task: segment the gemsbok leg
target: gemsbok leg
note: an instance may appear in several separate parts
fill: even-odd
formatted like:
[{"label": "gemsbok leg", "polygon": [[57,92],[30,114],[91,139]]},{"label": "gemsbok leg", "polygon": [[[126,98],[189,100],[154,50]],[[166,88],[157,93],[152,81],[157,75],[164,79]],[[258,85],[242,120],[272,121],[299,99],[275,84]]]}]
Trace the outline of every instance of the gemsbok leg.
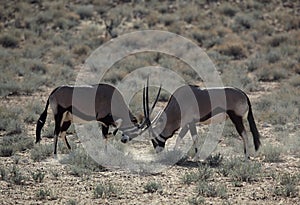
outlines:
[{"label": "gemsbok leg", "polygon": [[227,113],[229,117],[235,126],[237,131],[242,138],[244,147],[244,152],[246,160],[247,159],[249,159],[248,142],[248,138],[246,132],[245,127],[243,123],[243,117],[235,114],[234,111],[227,111]]},{"label": "gemsbok leg", "polygon": [[182,128],[177,137],[175,146],[174,148],[175,150],[178,149],[180,142],[189,130],[192,137],[193,143],[193,147],[195,150],[195,155],[197,154],[198,150],[198,139],[199,137],[197,133],[196,124],[192,122],[192,123],[187,124]]}]

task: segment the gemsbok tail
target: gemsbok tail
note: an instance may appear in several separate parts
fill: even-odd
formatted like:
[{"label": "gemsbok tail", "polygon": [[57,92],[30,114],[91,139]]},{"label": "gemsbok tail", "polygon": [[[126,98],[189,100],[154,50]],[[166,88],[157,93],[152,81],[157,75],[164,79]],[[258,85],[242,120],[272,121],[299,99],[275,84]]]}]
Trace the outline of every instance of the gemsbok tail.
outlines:
[{"label": "gemsbok tail", "polygon": [[47,116],[47,112],[49,104],[49,97],[46,104],[46,106],[43,112],[40,116],[37,122],[36,129],[36,143],[38,143],[41,139],[41,131],[46,121]]},{"label": "gemsbok tail", "polygon": [[249,123],[251,132],[253,136],[253,140],[256,152],[259,148],[261,143],[260,140],[260,135],[257,129],[256,124],[254,119],[252,110],[250,101],[247,95],[247,100],[249,108],[248,114],[247,118]]}]

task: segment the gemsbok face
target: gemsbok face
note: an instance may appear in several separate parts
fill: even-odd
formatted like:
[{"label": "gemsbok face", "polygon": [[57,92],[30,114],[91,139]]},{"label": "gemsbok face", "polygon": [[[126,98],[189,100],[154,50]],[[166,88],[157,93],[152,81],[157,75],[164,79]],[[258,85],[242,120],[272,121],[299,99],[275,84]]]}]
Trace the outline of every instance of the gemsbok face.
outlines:
[{"label": "gemsbok face", "polygon": [[55,123],[54,136],[55,134],[54,145],[54,154],[57,154],[57,145],[58,137],[63,138],[66,145],[70,150],[71,148],[66,137],[66,131],[74,121],[79,123],[91,121],[97,121],[101,123],[103,137],[107,139],[109,128],[109,126],[117,127],[113,133],[115,135],[118,130],[122,131],[123,138],[131,139],[137,137],[145,126],[145,120],[142,124],[138,124],[138,122],[126,104],[121,93],[113,86],[106,84],[96,84],[98,85],[84,86],[61,86],[54,89],[48,98],[45,109],[39,118],[36,127],[36,144],[41,140],[41,130],[45,123],[47,116],[47,110],[50,103],[54,117]]},{"label": "gemsbok face", "polygon": [[[180,141],[189,130],[194,141],[194,145],[197,145],[197,137],[196,123],[210,124],[224,121],[229,117],[235,126],[237,131],[243,140],[245,157],[249,159],[248,144],[248,140],[244,124],[243,123],[243,118],[247,116],[247,117],[253,137],[255,150],[258,150],[260,143],[260,136],[255,123],[249,98],[244,92],[236,88],[231,87],[202,89],[200,87],[191,85],[186,85],[177,89],[172,95],[163,111],[159,113],[151,123],[152,143],[156,151],[159,152],[164,149],[166,141],[173,136],[176,131],[182,128],[177,138],[175,147],[177,147]],[[186,93],[192,93],[196,103],[191,103]],[[195,147],[196,157],[198,151],[196,146]]]}]

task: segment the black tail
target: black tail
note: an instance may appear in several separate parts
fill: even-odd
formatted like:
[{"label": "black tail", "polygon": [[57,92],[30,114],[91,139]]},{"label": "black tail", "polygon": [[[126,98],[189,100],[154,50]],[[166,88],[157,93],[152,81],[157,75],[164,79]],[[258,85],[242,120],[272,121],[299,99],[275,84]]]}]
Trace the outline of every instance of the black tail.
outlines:
[{"label": "black tail", "polygon": [[254,120],[253,114],[250,101],[248,97],[247,96],[248,107],[249,105],[248,117],[247,117],[250,127],[251,133],[252,131],[253,139],[256,152],[258,150],[261,143],[260,140],[260,135],[257,129],[256,124]]},{"label": "black tail", "polygon": [[46,105],[46,106],[43,112],[40,116],[37,122],[36,129],[36,143],[38,143],[41,139],[41,130],[43,127],[46,121],[47,116],[47,112],[49,104],[49,100],[48,98]]}]

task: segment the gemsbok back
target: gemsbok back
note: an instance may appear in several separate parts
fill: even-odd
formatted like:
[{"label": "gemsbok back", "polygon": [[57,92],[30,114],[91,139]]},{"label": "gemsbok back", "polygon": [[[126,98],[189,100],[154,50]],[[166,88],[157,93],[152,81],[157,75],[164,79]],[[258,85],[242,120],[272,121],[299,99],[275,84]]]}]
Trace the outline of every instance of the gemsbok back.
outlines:
[{"label": "gemsbok back", "polygon": [[[177,147],[180,141],[189,130],[193,139],[195,146],[197,141],[198,136],[197,134],[196,123],[205,124],[216,123],[224,121],[229,117],[233,123],[239,135],[242,137],[244,145],[244,151],[246,159],[249,159],[248,140],[243,120],[244,117],[247,117],[253,137],[254,145],[256,152],[259,148],[260,144],[260,136],[255,123],[249,98],[244,92],[239,89],[231,87],[201,89],[200,87],[193,85],[185,85],[175,90],[175,91],[171,96],[164,110],[158,114],[152,122],[148,119],[151,124],[150,129],[153,136],[151,140],[156,152],[160,152],[164,149],[166,141],[173,136],[176,131],[182,128],[177,137],[175,147]],[[190,97],[186,97],[188,93],[192,93],[195,103],[191,103]],[[195,152],[198,152],[196,145],[195,147]]]},{"label": "gemsbok back", "polygon": [[[49,104],[51,106],[55,122],[54,137],[54,154],[57,154],[57,147],[58,137],[63,138],[66,145],[70,150],[71,148],[66,137],[66,132],[72,122],[79,123],[91,121],[97,121],[101,123],[103,137],[107,139],[109,128],[109,126],[117,127],[113,133],[116,134],[117,130],[122,131],[122,136],[129,136],[133,138],[140,134],[145,126],[145,121],[140,124],[138,122],[126,104],[122,95],[117,89],[111,85],[105,84],[96,84],[98,85],[76,86],[61,86],[54,89],[48,98],[45,109],[37,121],[36,130],[36,144],[41,140],[41,130],[45,123],[47,116],[47,112]],[[155,106],[156,102],[152,105]]]}]

